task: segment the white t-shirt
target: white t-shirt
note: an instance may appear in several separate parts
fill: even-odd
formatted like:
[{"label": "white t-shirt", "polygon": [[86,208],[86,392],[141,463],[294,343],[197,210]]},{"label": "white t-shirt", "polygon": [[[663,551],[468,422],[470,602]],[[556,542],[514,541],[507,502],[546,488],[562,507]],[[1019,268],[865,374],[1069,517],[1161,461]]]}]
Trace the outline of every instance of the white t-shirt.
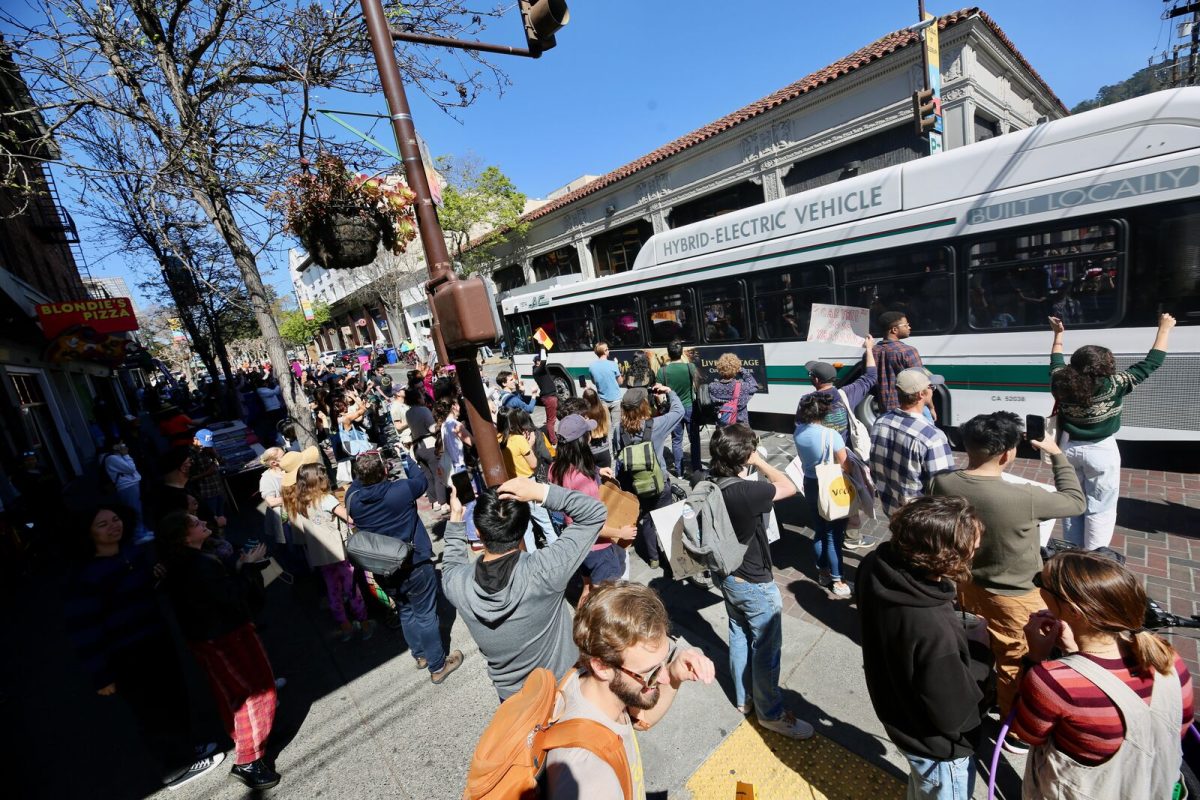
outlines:
[{"label": "white t-shirt", "polygon": [[[607,763],[602,758],[583,748],[560,748],[548,752],[544,787],[547,800],[623,800],[620,782]],[[646,800],[643,764],[632,723],[626,712],[619,723],[607,718],[580,693],[580,674],[578,670],[564,685],[562,692],[564,703],[560,720],[583,718],[597,721],[617,734],[623,742],[630,771],[633,800]]]}]

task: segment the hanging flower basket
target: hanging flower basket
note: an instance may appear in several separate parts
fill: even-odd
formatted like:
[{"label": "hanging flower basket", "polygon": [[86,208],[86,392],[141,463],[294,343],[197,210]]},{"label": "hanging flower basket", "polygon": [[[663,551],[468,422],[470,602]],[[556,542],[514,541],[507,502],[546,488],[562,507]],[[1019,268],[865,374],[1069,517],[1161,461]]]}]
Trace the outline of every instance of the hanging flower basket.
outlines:
[{"label": "hanging flower basket", "polygon": [[381,225],[375,215],[361,213],[357,210],[338,210],[330,212],[326,218],[311,226],[301,241],[315,261],[328,269],[345,269],[367,265],[376,259],[381,238]]},{"label": "hanging flower basket", "polygon": [[377,177],[351,173],[339,157],[324,152],[316,160],[315,171],[309,169],[305,161],[303,173],[288,178],[289,190],[274,193],[267,205],[272,208],[283,208],[286,220],[286,229],[297,236],[316,262],[329,269],[348,269],[369,264],[377,258],[380,242],[392,253],[401,254],[416,235],[413,205],[414,193],[396,176]]}]

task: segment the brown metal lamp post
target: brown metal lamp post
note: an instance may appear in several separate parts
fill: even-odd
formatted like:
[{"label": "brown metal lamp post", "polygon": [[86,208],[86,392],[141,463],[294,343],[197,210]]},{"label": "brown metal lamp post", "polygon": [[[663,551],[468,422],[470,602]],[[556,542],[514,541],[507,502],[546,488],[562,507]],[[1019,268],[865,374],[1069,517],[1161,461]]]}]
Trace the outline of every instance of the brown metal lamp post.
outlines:
[{"label": "brown metal lamp post", "polygon": [[497,486],[509,477],[503,461],[477,361],[477,345],[497,336],[488,294],[481,278],[460,279],[449,256],[419,151],[415,129],[393,46],[394,39],[499,53],[536,57],[554,44],[553,33],[569,19],[565,3],[560,0],[524,0],[520,3],[530,45],[528,50],[391,31],[380,0],[361,0],[365,21],[406,174],[407,183],[416,196],[416,218],[429,269],[429,279],[426,286],[434,322],[432,334],[440,363],[454,363],[467,407],[468,417],[487,486]]}]

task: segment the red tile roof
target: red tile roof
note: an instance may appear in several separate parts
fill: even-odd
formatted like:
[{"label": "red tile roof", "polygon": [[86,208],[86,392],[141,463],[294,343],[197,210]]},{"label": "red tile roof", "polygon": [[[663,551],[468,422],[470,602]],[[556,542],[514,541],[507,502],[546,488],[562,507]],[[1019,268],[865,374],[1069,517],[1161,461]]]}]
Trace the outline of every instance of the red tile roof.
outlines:
[{"label": "red tile roof", "polygon": [[[711,138],[716,135],[867,65],[918,41],[918,33],[900,29],[814,73],[726,116],[687,134],[524,215],[521,220],[529,223]],[[938,18],[939,31],[946,29],[977,15],[999,40],[1066,114],[1067,109],[991,17],[977,7],[969,7]]]}]

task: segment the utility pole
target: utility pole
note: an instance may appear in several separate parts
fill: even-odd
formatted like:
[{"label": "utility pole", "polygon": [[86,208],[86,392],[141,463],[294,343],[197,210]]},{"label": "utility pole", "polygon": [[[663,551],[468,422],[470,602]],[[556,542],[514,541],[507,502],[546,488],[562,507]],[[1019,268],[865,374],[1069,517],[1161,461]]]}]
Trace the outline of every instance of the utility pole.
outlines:
[{"label": "utility pole", "polygon": [[1175,87],[1200,85],[1200,0],[1193,1],[1173,8],[1163,13],[1163,19],[1173,20],[1191,13],[1190,30],[1186,35],[1188,42],[1175,45],[1172,51],[1172,57],[1170,87]]},{"label": "utility pole", "polygon": [[466,405],[469,423],[487,486],[496,486],[508,479],[477,360],[477,345],[495,337],[494,304],[481,278],[461,279],[453,268],[421,159],[415,127],[394,49],[393,40],[533,57],[554,46],[553,34],[570,19],[563,0],[519,0],[530,48],[524,49],[394,31],[390,29],[380,0],[361,0],[365,21],[409,187],[415,194],[416,220],[429,271],[426,287],[434,322],[432,334],[440,363],[454,363]]}]

